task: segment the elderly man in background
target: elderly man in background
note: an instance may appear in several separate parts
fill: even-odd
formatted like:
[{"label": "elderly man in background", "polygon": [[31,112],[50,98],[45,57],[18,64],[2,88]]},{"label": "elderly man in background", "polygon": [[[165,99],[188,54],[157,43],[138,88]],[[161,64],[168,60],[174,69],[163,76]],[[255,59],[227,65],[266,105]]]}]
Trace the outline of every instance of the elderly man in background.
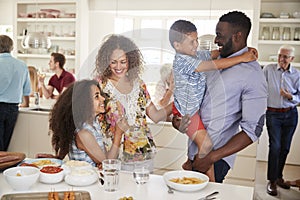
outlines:
[{"label": "elderly man in background", "polygon": [[290,187],[283,179],[283,171],[287,156],[289,152],[292,138],[298,123],[298,114],[296,106],[300,103],[300,72],[294,68],[293,68],[291,63],[294,58],[294,47],[288,45],[284,45],[279,48],[278,55],[278,63],[266,65],[263,70],[268,84],[268,99],[266,117],[266,124],[269,137],[269,144],[268,167],[267,178],[269,181],[267,187],[267,193],[273,196],[277,196],[277,185],[282,188],[289,189]]},{"label": "elderly man in background", "polygon": [[18,111],[19,105],[22,101],[24,95],[24,102],[19,106],[25,107],[29,107],[29,96],[31,92],[30,79],[28,70],[27,66],[24,62],[12,57],[11,52],[13,49],[13,42],[11,38],[5,35],[0,35],[0,99],[0,151],[7,151],[18,115]]}]

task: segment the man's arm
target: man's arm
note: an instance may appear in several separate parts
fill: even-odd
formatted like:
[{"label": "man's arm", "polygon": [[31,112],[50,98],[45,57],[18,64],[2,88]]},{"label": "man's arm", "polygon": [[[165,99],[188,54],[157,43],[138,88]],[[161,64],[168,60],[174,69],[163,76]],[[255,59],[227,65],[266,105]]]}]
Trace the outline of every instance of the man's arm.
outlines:
[{"label": "man's arm", "polygon": [[22,104],[18,105],[21,107],[29,107],[29,96],[23,96],[23,100]]},{"label": "man's arm", "polygon": [[230,139],[225,145],[218,149],[212,151],[204,157],[202,158],[196,157],[193,163],[193,168],[203,173],[207,171],[212,164],[221,159],[228,156],[238,152],[245,148],[249,145],[253,143],[253,142],[247,134],[243,131],[241,131]]},{"label": "man's arm", "polygon": [[43,94],[45,97],[47,99],[51,97],[53,93],[54,89],[52,86],[47,86],[46,88],[46,84],[45,86],[44,81],[41,85],[42,90]]}]

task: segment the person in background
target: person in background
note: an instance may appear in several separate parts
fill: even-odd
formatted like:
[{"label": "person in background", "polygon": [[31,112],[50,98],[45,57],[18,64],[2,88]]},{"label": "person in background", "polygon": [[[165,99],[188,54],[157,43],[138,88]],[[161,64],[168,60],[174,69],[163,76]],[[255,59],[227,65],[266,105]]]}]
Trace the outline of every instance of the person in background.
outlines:
[{"label": "person in background", "polygon": [[[124,134],[123,151],[120,157],[122,161],[122,170],[133,171],[134,167],[139,165],[148,166],[149,170],[153,171],[153,160],[156,150],[154,141],[146,119],[146,115],[154,122],[165,121],[167,116],[171,114],[172,107],[171,103],[164,108],[157,110],[151,99],[145,84],[140,77],[143,66],[143,58],[141,52],[134,42],[130,39],[121,35],[110,35],[102,44],[98,52],[96,59],[96,76],[100,79],[103,92],[107,93],[111,103],[107,109],[108,111],[107,115],[110,122],[109,135],[113,135],[115,121],[122,117],[119,113],[124,113],[130,127]],[[120,102],[122,109],[118,108],[114,102]]]},{"label": "person in background", "polygon": [[[261,67],[257,61],[251,61],[253,62],[241,63],[227,69],[210,71],[205,73],[207,78],[206,91],[200,109],[200,115],[203,123],[213,143],[213,150],[208,153],[205,157],[201,158],[197,156],[198,150],[197,145],[190,140],[188,148],[189,159],[193,159],[192,166],[194,171],[206,172],[213,163],[214,167],[215,182],[222,183],[229,169],[233,167],[234,161],[237,153],[251,144],[259,138],[262,132],[267,104],[267,84],[263,73]],[[215,42],[220,48],[220,54],[221,58],[225,58],[240,55],[248,51],[247,40],[251,27],[251,21],[243,12],[237,11],[232,11],[220,17],[216,27],[216,35]],[[173,126],[182,132],[186,132],[187,128],[190,123],[190,117],[186,115],[181,118],[173,116]]]},{"label": "person in background", "polygon": [[[197,29],[195,25],[189,21],[183,20],[177,20],[171,25],[169,33],[169,38],[171,45],[175,50],[176,52],[173,64],[173,70],[175,82],[174,101],[173,115],[177,115],[180,117],[187,114],[191,116],[191,123],[188,128],[187,135],[197,144],[199,152],[198,151],[198,156],[203,157],[211,150],[212,144],[199,115],[199,111],[206,87],[206,77],[203,71],[208,71],[220,69],[225,69],[242,62],[249,62],[257,59],[254,52],[246,52],[241,55],[235,56],[228,58],[216,59],[219,55],[219,50],[210,51],[202,50],[197,52],[198,44],[198,38]],[[192,170],[192,162],[189,160],[183,164],[183,169]],[[214,181],[213,165],[206,174],[208,175],[211,181]]]},{"label": "person in background", "polygon": [[[156,85],[155,90],[154,96],[154,100],[155,106],[159,109],[164,107],[174,101],[173,90],[174,92],[174,79],[172,69],[172,64],[167,63],[167,64],[162,65],[160,69],[160,79]],[[168,115],[167,121],[171,121],[172,117],[172,113],[169,117]]]},{"label": "person in background", "polygon": [[49,64],[50,70],[54,72],[55,74],[51,77],[47,86],[44,84],[45,76],[39,75],[39,84],[42,89],[43,94],[47,99],[50,98],[56,98],[59,96],[53,94],[55,88],[59,94],[63,92],[69,85],[75,81],[75,77],[69,72],[68,72],[64,69],[64,65],[66,61],[66,59],[64,55],[59,53],[52,53],[50,59]]},{"label": "person in background", "polygon": [[266,65],[263,69],[268,85],[268,105],[266,113],[266,123],[269,139],[269,144],[268,167],[267,178],[269,181],[267,185],[267,193],[273,196],[278,194],[276,185],[287,190],[291,187],[283,180],[283,171],[287,156],[289,152],[293,136],[297,126],[298,120],[298,112],[296,107],[300,102],[300,72],[292,66],[291,62],[294,60],[295,50],[291,45],[282,45],[278,51],[278,59],[276,64],[272,64]]},{"label": "person in background", "polygon": [[[0,99],[0,151],[7,151],[13,132],[18,115],[19,103],[21,107],[29,107],[29,96],[31,92],[30,81],[28,69],[26,64],[22,61],[12,57],[11,52],[13,49],[13,40],[8,36],[4,35],[0,35]],[[21,101],[24,96],[24,102]]]},{"label": "person in background", "polygon": [[39,85],[38,82],[38,76],[37,69],[33,66],[28,66],[28,67],[30,78],[31,85],[32,91],[30,95],[30,97],[34,97],[34,93],[39,93],[40,97],[42,97],[42,89],[37,85]]},{"label": "person in background", "polygon": [[60,159],[64,159],[67,154],[70,160],[77,160],[89,162],[94,166],[101,168],[101,162],[106,158],[118,158],[119,149],[123,133],[127,128],[127,121],[123,118],[118,121],[116,125],[115,136],[112,142],[112,148],[107,152],[104,145],[104,139],[105,135],[102,130],[100,123],[104,118],[102,116],[105,112],[105,99],[97,81],[93,80],[81,80],[73,83],[60,95],[51,112],[50,113],[49,128],[52,135],[52,145],[55,151],[55,155],[53,156],[49,154],[37,154],[37,157],[54,157]]}]

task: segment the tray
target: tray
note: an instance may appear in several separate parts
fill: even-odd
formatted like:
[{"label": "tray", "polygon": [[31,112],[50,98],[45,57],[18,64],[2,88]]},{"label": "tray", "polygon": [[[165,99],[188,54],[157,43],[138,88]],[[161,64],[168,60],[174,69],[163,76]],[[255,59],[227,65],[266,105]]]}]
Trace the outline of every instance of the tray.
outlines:
[{"label": "tray", "polygon": [[19,163],[24,160],[25,156],[25,154],[20,152],[1,152],[0,157],[9,156],[14,156],[17,158],[15,159],[14,160],[1,163],[0,164],[0,171],[1,171],[7,168],[15,165]]},{"label": "tray", "polygon": [[[48,200],[48,196],[49,192],[41,192],[39,193],[25,193],[7,194],[2,196],[1,200],[37,200],[35,199],[44,200]],[[73,191],[75,195],[75,200],[91,200],[91,198],[89,192],[85,191]],[[64,194],[64,192],[69,192],[67,191],[59,191],[57,192],[60,200],[63,200]]]}]

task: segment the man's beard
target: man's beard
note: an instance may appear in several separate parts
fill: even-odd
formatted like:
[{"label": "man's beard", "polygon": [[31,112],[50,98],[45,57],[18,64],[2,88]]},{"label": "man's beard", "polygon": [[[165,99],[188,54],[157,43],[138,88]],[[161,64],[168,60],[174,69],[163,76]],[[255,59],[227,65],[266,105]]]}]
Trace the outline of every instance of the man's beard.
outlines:
[{"label": "man's beard", "polygon": [[229,56],[233,53],[233,45],[232,38],[230,38],[227,43],[224,44],[220,53],[220,56],[224,58],[228,57]]}]

